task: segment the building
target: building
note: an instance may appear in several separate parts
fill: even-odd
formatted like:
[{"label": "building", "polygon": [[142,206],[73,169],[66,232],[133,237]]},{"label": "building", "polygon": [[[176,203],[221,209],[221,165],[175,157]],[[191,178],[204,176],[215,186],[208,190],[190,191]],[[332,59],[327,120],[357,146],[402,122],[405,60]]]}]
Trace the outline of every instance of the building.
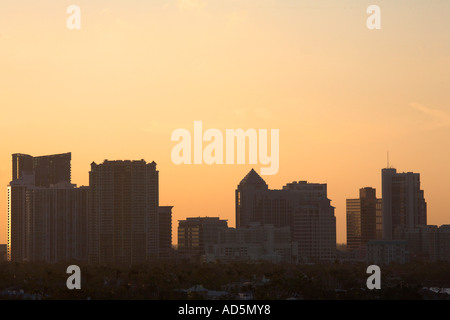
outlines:
[{"label": "building", "polygon": [[394,262],[396,263],[403,264],[409,262],[409,256],[408,245],[407,241],[403,240],[369,240],[367,243],[367,264],[383,265],[387,265]]},{"label": "building", "polygon": [[439,259],[439,248],[438,227],[431,225],[420,225],[413,228],[409,228],[405,226],[400,226],[396,228],[394,235],[394,239],[405,240],[408,244],[408,248],[410,256],[410,260],[436,261]]},{"label": "building", "polygon": [[441,225],[438,229],[438,260],[443,261],[449,261],[450,263],[450,225]]},{"label": "building", "polygon": [[172,210],[173,206],[158,206],[159,232],[159,258],[164,259],[171,258],[173,250],[172,247]]},{"label": "building", "polygon": [[365,247],[368,240],[382,239],[382,200],[376,198],[376,189],[368,187],[360,189],[360,197],[357,199],[346,199],[346,206],[347,238],[347,248],[350,250],[365,250]]},{"label": "building", "polygon": [[298,257],[300,261],[333,261],[336,257],[336,223],[333,206],[327,196],[327,185],[302,181],[288,183],[280,190],[271,190],[262,178],[252,169],[240,182],[236,190],[236,228],[247,227],[254,223],[258,223],[262,225],[270,224],[277,228],[282,227],[290,227],[291,241],[298,243]]},{"label": "building", "polygon": [[7,260],[7,244],[0,244],[0,262],[8,261]]},{"label": "building", "polygon": [[35,178],[34,185],[41,187],[49,187],[52,185],[62,182],[71,183],[71,153],[66,153],[62,154],[59,154],[35,157],[24,154],[12,154],[12,182],[22,177],[23,173],[34,173]]},{"label": "building", "polygon": [[88,188],[84,187],[78,188],[70,182],[70,153],[65,154],[36,157],[20,154],[13,154],[13,178],[8,187],[8,235],[7,256],[8,260],[17,262],[32,261],[58,262],[63,261],[85,261],[87,257],[87,212]]},{"label": "building", "polygon": [[431,225],[427,225],[423,226],[418,226],[414,228],[409,228],[404,226],[396,229],[395,238],[407,241],[410,255],[410,260],[418,260],[435,262],[436,261],[450,261],[450,225],[443,225],[439,226]]},{"label": "building", "polygon": [[228,228],[227,220],[222,220],[217,217],[192,217],[185,220],[180,220],[178,227],[178,251],[180,256],[185,257],[197,257],[204,256],[206,252],[206,244],[216,244],[218,240],[218,236],[220,231]]},{"label": "building", "polygon": [[215,261],[270,261],[274,263],[284,262],[293,263],[297,262],[297,257],[298,251],[297,244],[291,241],[290,227],[275,227],[272,225],[262,225],[257,223],[253,223],[246,227],[234,228],[227,228],[220,231],[217,243],[207,245],[206,254],[206,261],[210,262]]},{"label": "building", "polygon": [[383,203],[382,207],[383,227],[383,239],[388,240],[395,239],[395,229],[401,226],[405,226],[408,228],[414,228],[418,226],[427,224],[427,206],[424,197],[424,191],[420,189],[420,174],[411,172],[403,173],[397,173],[396,169],[392,168],[386,168],[382,170],[382,197]]},{"label": "building", "polygon": [[90,263],[131,265],[145,262],[159,257],[159,204],[159,185],[158,180],[159,173],[156,169],[156,162],[147,163],[143,160],[133,161],[128,160],[110,161],[106,160],[101,164],[92,163],[89,175],[90,191],[89,195],[88,240],[88,259]]}]

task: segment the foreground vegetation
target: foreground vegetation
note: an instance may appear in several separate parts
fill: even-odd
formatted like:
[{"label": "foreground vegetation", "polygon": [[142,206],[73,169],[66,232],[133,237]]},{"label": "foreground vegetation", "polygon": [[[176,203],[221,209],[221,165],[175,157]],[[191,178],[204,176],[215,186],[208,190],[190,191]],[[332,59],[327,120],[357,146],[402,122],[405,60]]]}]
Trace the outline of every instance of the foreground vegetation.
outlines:
[{"label": "foreground vegetation", "polygon": [[381,267],[381,290],[367,290],[366,281],[369,276],[366,272],[367,265],[360,263],[340,263],[305,265],[276,264],[266,263],[211,263],[161,262],[129,267],[120,267],[77,264],[81,267],[81,290],[68,290],[65,283],[69,276],[66,272],[67,266],[73,263],[56,264],[34,263],[5,263],[0,263],[0,299],[201,299],[206,298],[199,293],[183,290],[200,284],[206,289],[227,292],[219,299],[237,299],[242,292],[250,293],[253,299],[409,299],[446,298],[448,295],[424,293],[423,287],[450,288],[450,262],[431,263],[417,262],[402,265],[394,264]]}]

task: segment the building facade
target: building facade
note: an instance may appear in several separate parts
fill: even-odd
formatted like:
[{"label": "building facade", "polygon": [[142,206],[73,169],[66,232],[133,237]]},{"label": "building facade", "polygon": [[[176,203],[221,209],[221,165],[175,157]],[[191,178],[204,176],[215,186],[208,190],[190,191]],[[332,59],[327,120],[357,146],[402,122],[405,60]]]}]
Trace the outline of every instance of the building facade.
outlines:
[{"label": "building facade", "polygon": [[206,252],[206,244],[212,245],[217,243],[219,234],[220,231],[228,228],[228,222],[217,217],[192,217],[185,220],[180,220],[178,227],[178,251],[181,257],[197,257],[204,256]]},{"label": "building facade", "polygon": [[450,225],[441,225],[438,229],[438,260],[443,261],[450,261]]},{"label": "building facade", "polygon": [[271,190],[262,178],[252,169],[242,180],[236,190],[236,228],[247,227],[254,223],[264,225],[269,224],[275,227],[290,227],[291,241],[298,243],[298,257],[300,261],[328,261],[336,259],[336,223],[333,206],[327,196],[327,185],[300,181],[286,184],[281,190]]},{"label": "building facade", "polygon": [[171,258],[173,253],[172,244],[172,210],[173,206],[158,206],[159,232],[159,258],[164,259]]},{"label": "building facade", "polygon": [[106,160],[101,164],[92,163],[89,175],[90,191],[89,195],[88,240],[88,259],[90,263],[109,264],[119,264],[128,265],[142,263],[159,257],[159,192],[158,173],[155,162],[147,163],[143,160],[135,161],[110,161]]},{"label": "building facade", "polygon": [[65,153],[63,154],[58,154],[34,157],[26,154],[12,154],[12,182],[22,177],[23,173],[28,174],[33,173],[35,177],[34,185],[40,187],[49,187],[54,184],[57,184],[61,182],[71,183],[71,153]]},{"label": "building facade", "polygon": [[246,227],[222,229],[219,233],[219,238],[216,244],[211,244],[207,245],[206,254],[206,261],[210,262],[217,261],[269,261],[275,263],[283,262],[292,263],[296,263],[298,251],[297,243],[291,241],[290,227],[275,227],[269,224],[263,225],[257,223],[253,223]]},{"label": "building facade", "polygon": [[387,265],[394,262],[396,263],[403,264],[409,262],[409,257],[408,242],[404,240],[369,240],[367,243],[367,264],[383,265]]},{"label": "building facade", "polygon": [[7,188],[8,196],[8,233],[7,256],[8,260],[17,262],[32,261],[58,262],[63,261],[85,261],[87,257],[87,227],[88,187],[78,187],[70,183],[70,153],[64,154],[36,157],[20,154],[13,154],[13,179]]},{"label": "building facade", "polygon": [[382,239],[382,200],[376,198],[376,189],[368,187],[360,189],[360,195],[358,199],[347,199],[346,204],[347,241],[347,248],[350,250],[355,250],[364,249],[365,246],[368,240]]},{"label": "building facade", "polygon": [[395,239],[395,229],[404,226],[408,228],[414,228],[418,226],[427,224],[427,205],[424,196],[424,191],[420,189],[420,174],[411,172],[403,173],[397,173],[396,169],[392,168],[382,169],[382,195],[383,203],[382,207],[383,225],[383,239],[388,240]]}]

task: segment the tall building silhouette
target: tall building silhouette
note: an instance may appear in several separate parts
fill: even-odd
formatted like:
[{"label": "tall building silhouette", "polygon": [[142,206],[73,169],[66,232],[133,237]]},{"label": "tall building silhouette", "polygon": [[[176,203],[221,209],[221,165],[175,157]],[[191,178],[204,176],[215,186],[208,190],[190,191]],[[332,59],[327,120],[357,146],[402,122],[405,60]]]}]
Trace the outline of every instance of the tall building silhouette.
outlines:
[{"label": "tall building silhouette", "polygon": [[399,227],[413,228],[419,226],[427,224],[427,205],[424,196],[424,191],[420,189],[420,174],[411,172],[403,173],[397,173],[396,169],[392,168],[384,168],[382,171],[382,199],[383,203],[382,207],[383,225],[383,239],[388,240],[395,239],[395,230]]},{"label": "tall building silhouette", "polygon": [[334,260],[336,256],[336,223],[333,206],[327,196],[327,185],[300,181],[286,184],[281,190],[271,190],[263,179],[252,169],[240,182],[236,190],[236,228],[247,227],[256,222],[263,225],[270,224],[276,227],[290,226],[292,241],[298,242],[298,259],[303,260]]},{"label": "tall building silhouette", "polygon": [[376,189],[368,187],[360,189],[360,195],[358,199],[347,199],[346,204],[347,241],[347,246],[350,250],[363,249],[368,240],[382,239],[382,200],[376,197]]},{"label": "tall building silhouette", "polygon": [[53,184],[56,184],[60,182],[64,182],[71,183],[71,153],[65,153],[63,154],[59,154],[35,157],[24,154],[12,154],[12,181],[19,179],[25,173],[34,173],[35,178],[34,185],[41,187],[49,187]]},{"label": "tall building silhouette", "polygon": [[173,206],[158,206],[159,232],[159,258],[168,258],[172,257],[172,210]]},{"label": "tall building silhouette", "polygon": [[13,154],[12,168],[13,178],[8,187],[8,243],[7,250],[8,260],[17,262],[30,261],[36,261],[55,262],[73,260],[87,260],[87,210],[88,188],[84,187],[78,188],[70,182],[70,153],[65,154],[36,157],[20,154]]},{"label": "tall building silhouette", "polygon": [[89,201],[89,231],[88,235],[89,261],[93,263],[108,264],[135,264],[142,263],[150,259],[159,258],[159,221],[158,212],[159,200],[158,179],[159,173],[156,169],[156,162],[148,163],[144,160],[134,161],[127,160],[111,161],[106,160],[101,164],[92,163],[89,175],[90,190]]},{"label": "tall building silhouette", "polygon": [[16,180],[21,178],[24,173],[32,174],[33,170],[33,156],[25,154],[13,154],[12,157],[12,181]]}]

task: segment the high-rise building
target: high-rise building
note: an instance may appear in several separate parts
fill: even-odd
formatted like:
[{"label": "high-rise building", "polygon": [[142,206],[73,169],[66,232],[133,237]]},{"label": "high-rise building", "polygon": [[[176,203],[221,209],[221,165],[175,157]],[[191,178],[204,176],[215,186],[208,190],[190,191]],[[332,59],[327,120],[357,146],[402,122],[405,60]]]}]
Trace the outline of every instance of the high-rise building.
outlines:
[{"label": "high-rise building", "polygon": [[84,261],[87,257],[87,210],[88,188],[84,187],[78,188],[70,183],[70,153],[66,154],[34,157],[21,154],[13,154],[13,178],[8,187],[8,241],[7,252],[8,260],[20,262],[25,261],[37,261],[54,262],[74,260]]},{"label": "high-rise building", "polygon": [[376,198],[376,189],[368,187],[360,189],[360,195],[358,199],[346,199],[346,206],[347,238],[347,248],[350,250],[363,249],[367,243],[368,240],[373,240],[382,239],[382,200]]},{"label": "high-rise building", "polygon": [[424,191],[420,189],[420,174],[411,172],[403,173],[397,173],[396,169],[392,168],[382,169],[382,193],[383,239],[388,240],[396,238],[394,236],[396,227],[404,226],[408,228],[414,228],[418,226],[427,224],[427,206],[424,197]]},{"label": "high-rise building", "polygon": [[71,153],[66,153],[62,154],[59,154],[35,157],[24,154],[12,154],[12,182],[22,177],[23,173],[34,173],[35,179],[34,186],[49,187],[53,184],[64,182],[71,183]]},{"label": "high-rise building", "polygon": [[329,261],[336,259],[336,223],[333,206],[327,196],[327,185],[300,181],[286,184],[281,190],[271,190],[262,178],[252,169],[239,184],[236,191],[236,228],[246,227],[256,222],[264,225],[269,224],[275,227],[291,227],[291,240],[298,243],[298,256],[300,261],[317,260]]},{"label": "high-rise building", "polygon": [[34,183],[34,175],[28,175],[11,182],[7,189],[8,200],[7,209],[7,230],[8,234],[7,249],[7,257],[8,261],[19,262],[25,261],[28,259],[30,231],[29,217],[26,214],[26,203],[27,187],[33,187]]},{"label": "high-rise building", "polygon": [[220,231],[228,228],[227,220],[222,220],[217,217],[194,217],[184,220],[180,220],[178,227],[178,251],[181,256],[201,256],[205,254],[206,250],[206,245],[212,245],[217,243],[218,237]]},{"label": "high-rise building", "polygon": [[173,206],[159,206],[158,210],[159,228],[159,258],[165,259],[172,257],[172,210]]},{"label": "high-rise building", "polygon": [[144,160],[134,161],[110,161],[106,160],[101,164],[92,163],[89,175],[90,186],[89,203],[89,220],[88,243],[89,259],[90,263],[111,264],[124,264],[128,265],[142,263],[159,257],[159,224],[158,211],[159,201],[158,180],[159,173],[156,169],[156,162],[148,163]]},{"label": "high-rise building", "polygon": [[29,155],[23,154],[13,154],[12,157],[12,181],[16,180],[21,178],[24,173],[32,174],[33,170],[33,157]]},{"label": "high-rise building", "polygon": [[7,260],[7,244],[0,244],[0,262],[8,261]]}]

